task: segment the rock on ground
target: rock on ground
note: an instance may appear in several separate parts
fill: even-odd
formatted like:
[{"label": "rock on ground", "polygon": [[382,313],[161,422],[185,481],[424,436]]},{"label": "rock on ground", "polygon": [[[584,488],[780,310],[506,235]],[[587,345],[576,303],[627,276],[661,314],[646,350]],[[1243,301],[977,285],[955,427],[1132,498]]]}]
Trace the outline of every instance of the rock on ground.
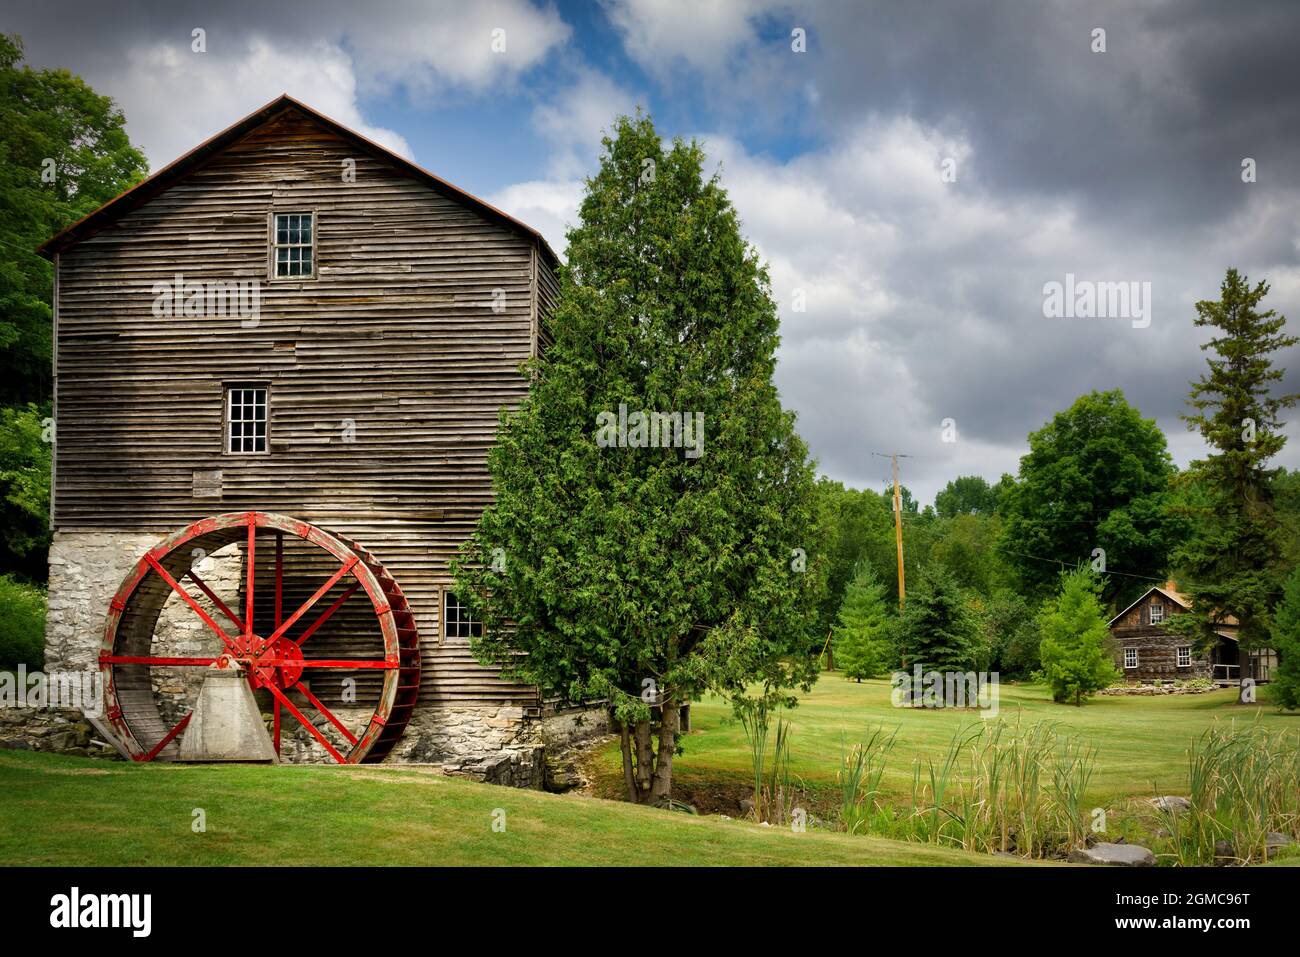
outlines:
[{"label": "rock on ground", "polygon": [[1131,844],[1099,843],[1090,847],[1071,850],[1069,857],[1070,862],[1079,863],[1118,866],[1154,866],[1156,862],[1154,853],[1147,848]]}]

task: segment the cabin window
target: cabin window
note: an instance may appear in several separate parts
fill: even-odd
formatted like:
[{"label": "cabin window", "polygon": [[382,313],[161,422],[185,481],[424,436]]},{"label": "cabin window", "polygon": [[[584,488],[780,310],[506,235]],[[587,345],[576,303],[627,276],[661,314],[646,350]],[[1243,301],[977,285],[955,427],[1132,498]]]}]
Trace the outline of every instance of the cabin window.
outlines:
[{"label": "cabin window", "polygon": [[1138,667],[1138,650],[1134,647],[1124,649],[1124,667],[1127,669],[1133,669]]},{"label": "cabin window", "polygon": [[264,453],[268,451],[267,438],[268,414],[268,390],[266,386],[232,385],[226,387],[226,449],[227,453],[244,454]]},{"label": "cabin window", "polygon": [[1149,623],[1155,625],[1163,622],[1165,610],[1163,604],[1155,603],[1150,606],[1149,613]]},{"label": "cabin window", "polygon": [[1177,667],[1189,667],[1191,664],[1191,646],[1185,645],[1176,647],[1177,663]]},{"label": "cabin window", "polygon": [[452,591],[444,591],[444,598],[443,635],[448,638],[463,638],[480,637],[482,633],[482,623],[473,616],[468,606],[462,603]]},{"label": "cabin window", "polygon": [[314,274],[314,214],[310,212],[274,214],[273,233],[273,249],[274,277],[279,278],[311,278]]}]

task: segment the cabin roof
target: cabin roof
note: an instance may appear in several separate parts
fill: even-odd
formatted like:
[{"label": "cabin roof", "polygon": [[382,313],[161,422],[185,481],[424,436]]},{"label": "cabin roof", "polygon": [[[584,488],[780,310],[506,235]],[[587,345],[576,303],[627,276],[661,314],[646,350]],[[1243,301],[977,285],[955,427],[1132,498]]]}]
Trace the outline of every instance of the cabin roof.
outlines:
[{"label": "cabin roof", "polygon": [[[1112,626],[1131,610],[1138,605],[1147,600],[1153,592],[1158,592],[1185,610],[1191,609],[1191,600],[1176,589],[1171,581],[1164,585],[1151,587],[1128,606],[1121,611],[1108,622],[1108,627]],[[1239,624],[1235,616],[1228,615],[1219,624],[1219,628],[1234,628]],[[1235,635],[1217,631],[1220,635],[1236,640]]]},{"label": "cabin roof", "polygon": [[558,263],[558,257],[539,231],[464,190],[451,184],[392,151],[291,97],[283,94],[202,143],[142,181],[56,234],[39,247],[38,252],[49,260],[72,245],[97,233],[127,213],[143,205],[228,147],[259,127],[288,111],[296,110],[371,155],[396,167],[444,195],[466,205],[490,219],[537,242],[540,249],[553,266]]}]

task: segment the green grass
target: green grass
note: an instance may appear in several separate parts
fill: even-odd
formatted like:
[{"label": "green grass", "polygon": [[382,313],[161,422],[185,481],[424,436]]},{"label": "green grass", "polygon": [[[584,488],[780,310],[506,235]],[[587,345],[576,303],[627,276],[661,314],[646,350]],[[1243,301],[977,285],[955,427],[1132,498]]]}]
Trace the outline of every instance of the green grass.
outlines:
[{"label": "green grass", "polygon": [[[225,766],[138,765],[0,750],[0,851],[7,862],[62,865],[391,864],[472,865],[1006,865],[1018,861],[877,836],[847,835],[814,826],[805,834],[712,816],[695,817],[576,795],[559,796],[481,785],[409,767]],[[1027,725],[1049,719],[1099,750],[1087,801],[1128,810],[1117,831],[1140,841],[1160,822],[1139,800],[1157,794],[1188,794],[1186,750],[1190,740],[1216,721],[1300,730],[1300,718],[1280,715],[1268,706],[1238,706],[1233,691],[1153,697],[1099,697],[1081,708],[1054,704],[1041,686],[1002,686],[1001,717]],[[887,797],[905,803],[910,792],[913,758],[941,760],[956,728],[980,721],[975,712],[893,708],[886,681],[853,683],[828,673],[787,717],[792,724],[791,770],[807,787],[815,815],[832,818],[842,745],[864,740],[873,726],[899,732],[881,784]],[[693,706],[693,727],[675,764],[675,793],[707,810],[735,814],[733,803],[753,791],[743,730],[722,701],[710,698]],[[600,793],[617,798],[623,788],[616,746],[593,759]],[[193,809],[206,811],[207,833],[191,831]],[[506,810],[506,832],[492,831],[493,810]],[[1294,854],[1277,863],[1300,863]]]},{"label": "green grass", "polygon": [[[573,795],[560,796],[483,785],[418,770],[382,767],[133,765],[44,754],[0,751],[0,859],[10,864],[43,865],[670,865],[1006,865],[1016,861],[913,843],[811,830],[805,833],[651,809]],[[206,834],[191,831],[193,809],[206,811]],[[492,831],[493,811],[505,809],[506,831]]]},{"label": "green grass", "polygon": [[[1232,689],[1195,695],[1137,696],[1098,696],[1081,707],[1054,703],[1045,687],[1034,685],[1001,685],[1000,717],[1013,724],[1019,716],[1024,727],[1043,720],[1059,722],[1061,733],[1075,732],[1099,750],[1087,797],[1098,805],[1135,797],[1188,793],[1186,750],[1191,740],[1216,721],[1248,724],[1258,719],[1267,728],[1300,730],[1300,716],[1286,716],[1267,705],[1241,706]],[[865,739],[873,726],[899,732],[881,784],[887,797],[905,799],[910,792],[914,757],[942,759],[956,728],[981,721],[977,711],[894,708],[890,702],[890,684],[884,680],[852,682],[826,672],[811,693],[801,698],[799,706],[784,715],[792,725],[791,769],[812,791],[834,791],[843,746]],[[692,732],[684,741],[684,753],[674,760],[674,779],[688,800],[697,794],[702,809],[720,809],[708,800],[708,793],[748,794],[751,790],[748,750],[740,724],[732,718],[729,705],[711,697],[692,706]],[[604,751],[595,766],[602,795],[616,796],[622,785],[617,747]]]}]

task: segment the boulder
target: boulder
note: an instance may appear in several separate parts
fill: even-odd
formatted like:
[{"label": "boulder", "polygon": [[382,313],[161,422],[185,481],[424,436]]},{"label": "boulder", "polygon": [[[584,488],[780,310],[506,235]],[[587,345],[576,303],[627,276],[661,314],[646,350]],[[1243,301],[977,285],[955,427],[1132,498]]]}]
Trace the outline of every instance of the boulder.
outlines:
[{"label": "boulder", "polygon": [[1154,853],[1149,849],[1136,845],[1112,843],[1099,843],[1090,847],[1073,849],[1069,856],[1070,862],[1114,866],[1154,866],[1156,862]]},{"label": "boulder", "polygon": [[1191,802],[1187,798],[1179,796],[1161,796],[1150,799],[1149,803],[1158,810],[1167,811],[1177,813],[1190,810],[1191,806]]},{"label": "boulder", "polygon": [[1285,834],[1278,832],[1267,832],[1265,840],[1265,846],[1266,858],[1270,859],[1276,855],[1279,850],[1296,842],[1291,837]]}]

